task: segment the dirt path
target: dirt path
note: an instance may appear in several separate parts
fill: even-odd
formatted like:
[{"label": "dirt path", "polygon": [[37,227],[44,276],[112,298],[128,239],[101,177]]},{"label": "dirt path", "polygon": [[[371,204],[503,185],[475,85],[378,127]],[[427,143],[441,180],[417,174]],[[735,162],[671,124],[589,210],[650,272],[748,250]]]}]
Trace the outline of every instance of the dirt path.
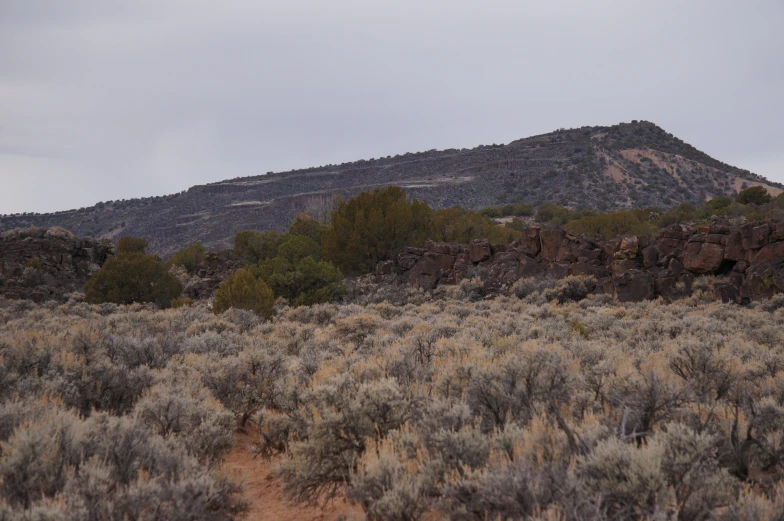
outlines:
[{"label": "dirt path", "polygon": [[249,449],[256,439],[252,430],[247,433],[237,433],[235,446],[225,459],[223,468],[239,479],[245,486],[244,496],[251,506],[246,521],[332,521],[342,515],[346,521],[359,521],[365,519],[361,508],[347,504],[339,499],[324,509],[292,505],[284,500],[278,480],[274,479],[273,472],[280,459],[267,459],[254,455]]}]

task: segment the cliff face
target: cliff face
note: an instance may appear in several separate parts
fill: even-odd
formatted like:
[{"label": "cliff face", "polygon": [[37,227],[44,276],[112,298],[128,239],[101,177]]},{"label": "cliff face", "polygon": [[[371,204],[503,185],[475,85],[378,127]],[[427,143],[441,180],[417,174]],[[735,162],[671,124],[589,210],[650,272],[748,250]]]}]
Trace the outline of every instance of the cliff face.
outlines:
[{"label": "cliff face", "polygon": [[561,278],[571,275],[589,275],[597,278],[597,291],[612,295],[622,301],[638,301],[657,297],[674,298],[690,292],[693,280],[700,275],[717,275],[721,281],[715,287],[716,297],[726,301],[742,303],[784,291],[784,222],[764,222],[739,226],[717,221],[711,225],[695,227],[674,225],[664,229],[656,237],[632,236],[607,240],[573,235],[561,229],[528,228],[523,238],[507,246],[489,244],[486,240],[478,240],[468,244],[426,243],[423,248],[407,248],[393,260],[380,263],[375,271],[378,281],[405,283],[430,290],[440,284],[454,284],[465,278],[480,277],[488,293],[496,292],[524,277],[544,277]]},{"label": "cliff face", "polygon": [[114,251],[114,247],[110,241],[77,238],[74,234],[61,228],[28,228],[9,231],[0,234],[0,296],[13,299],[31,299],[37,302],[48,300],[66,300],[70,293],[82,290],[84,285]]},{"label": "cliff face", "polygon": [[423,199],[436,208],[458,205],[473,209],[505,202],[539,204],[545,202],[599,210],[654,207],[667,208],[685,201],[699,204],[712,197],[730,196],[747,185],[765,185],[775,196],[783,188],[749,172],[721,163],[649,122],[635,122],[607,127],[587,127],[559,131],[514,141],[506,145],[490,145],[467,149],[436,150],[236,179],[193,187],[182,193],[169,196],[100,203],[92,207],[55,213],[0,216],[0,231],[29,226],[63,226],[80,236],[114,239],[126,234],[148,238],[149,250],[165,256],[198,239],[209,248],[228,248],[235,233],[244,229],[284,231],[299,211],[306,210],[316,214],[325,209],[334,194],[348,197],[365,190],[392,185],[402,186],[411,197]]}]

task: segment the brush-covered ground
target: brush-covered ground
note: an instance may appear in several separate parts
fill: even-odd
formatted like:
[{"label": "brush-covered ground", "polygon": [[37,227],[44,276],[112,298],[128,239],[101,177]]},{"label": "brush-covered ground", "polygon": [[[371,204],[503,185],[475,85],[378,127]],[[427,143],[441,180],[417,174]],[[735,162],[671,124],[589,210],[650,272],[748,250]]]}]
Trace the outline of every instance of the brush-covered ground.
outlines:
[{"label": "brush-covered ground", "polygon": [[[88,305],[76,300],[60,305],[0,300],[0,520],[225,520],[242,518],[265,483],[244,489],[224,460],[252,469],[251,461],[278,462],[271,486],[289,500],[295,513],[309,503],[326,506],[329,517],[344,499],[356,505],[342,516],[375,520],[612,520],[781,520],[784,506],[784,298],[741,307],[713,302],[708,282],[700,281],[693,296],[669,305],[659,301],[623,305],[598,295],[575,302],[565,286],[484,301],[471,301],[462,287],[451,287],[439,297],[410,291],[396,306],[386,302],[382,288],[358,303],[289,308],[279,305],[274,320],[266,323],[247,311],[230,310],[218,316],[199,306],[161,311],[142,306]],[[244,459],[234,446],[236,438],[256,446]]]}]

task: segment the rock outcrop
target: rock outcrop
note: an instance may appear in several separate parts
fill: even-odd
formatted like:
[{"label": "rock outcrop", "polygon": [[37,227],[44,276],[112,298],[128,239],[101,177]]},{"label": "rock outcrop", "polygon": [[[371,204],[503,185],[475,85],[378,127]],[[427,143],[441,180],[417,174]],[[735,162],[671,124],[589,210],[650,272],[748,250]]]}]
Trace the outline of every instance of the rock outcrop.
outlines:
[{"label": "rock outcrop", "polygon": [[114,246],[110,241],[79,238],[64,228],[30,228],[11,230],[0,234],[0,296],[13,299],[29,299],[39,302],[47,300],[65,300],[70,293],[82,290],[84,285],[114,251]]},{"label": "rock outcrop", "polygon": [[233,250],[211,250],[206,253],[205,258],[196,267],[192,276],[188,277],[184,285],[183,295],[194,300],[204,300],[212,298],[220,283],[227,279],[233,272],[242,267],[242,263],[234,254]]},{"label": "rock outcrop", "polygon": [[430,290],[441,284],[454,284],[465,278],[480,277],[488,293],[497,292],[521,278],[535,276],[562,278],[569,275],[586,275],[596,277],[598,292],[610,294],[622,301],[640,301],[660,296],[669,299],[689,294],[694,278],[703,275],[718,275],[715,293],[721,300],[742,303],[784,291],[784,222],[764,222],[735,226],[726,221],[717,221],[710,225],[698,226],[673,225],[662,230],[655,237],[632,236],[610,239],[574,235],[564,230],[531,228],[524,231],[522,238],[507,246],[490,244],[485,240],[476,240],[469,244],[453,244],[426,242],[422,248],[405,248],[394,260],[380,263],[376,270],[376,278],[391,282],[404,283]]}]

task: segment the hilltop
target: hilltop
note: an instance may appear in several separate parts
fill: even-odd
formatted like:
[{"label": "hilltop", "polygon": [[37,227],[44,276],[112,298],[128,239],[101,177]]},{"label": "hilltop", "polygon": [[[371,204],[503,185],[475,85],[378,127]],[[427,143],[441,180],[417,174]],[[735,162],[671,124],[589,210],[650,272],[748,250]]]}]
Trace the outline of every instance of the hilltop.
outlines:
[{"label": "hilltop", "polygon": [[673,136],[653,123],[636,121],[607,127],[587,127],[561,130],[514,141],[505,145],[487,145],[469,149],[436,150],[234,179],[193,187],[181,193],[166,196],[97,203],[92,207],[46,214],[0,215],[0,231],[33,226],[43,227],[62,226],[78,235],[99,239],[115,239],[123,235],[146,236],[152,250],[165,256],[198,239],[211,248],[229,246],[235,232],[246,229],[285,229],[298,212],[324,213],[336,194],[347,197],[369,189],[392,185],[402,186],[411,197],[427,200],[435,208],[459,205],[473,209],[505,202],[538,204],[550,202],[576,208],[606,210],[637,207],[670,207],[683,202],[701,203],[713,197],[731,196],[746,186],[763,185],[776,196],[784,187],[747,171],[721,162]]}]

